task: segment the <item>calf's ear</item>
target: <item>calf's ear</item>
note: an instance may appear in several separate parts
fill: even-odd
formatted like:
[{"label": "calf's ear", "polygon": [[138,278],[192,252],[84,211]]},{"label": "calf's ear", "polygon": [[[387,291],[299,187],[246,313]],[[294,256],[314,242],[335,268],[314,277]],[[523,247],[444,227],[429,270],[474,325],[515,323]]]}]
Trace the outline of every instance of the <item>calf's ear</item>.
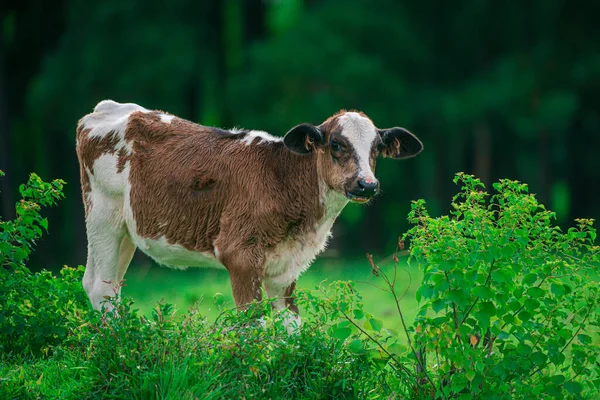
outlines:
[{"label": "calf's ear", "polygon": [[423,150],[423,144],[416,136],[404,128],[394,127],[395,128],[383,129],[378,129],[378,132],[382,140],[379,150],[383,157],[388,157],[398,159],[410,158],[415,156]]},{"label": "calf's ear", "polygon": [[289,131],[284,137],[283,141],[286,147],[293,152],[300,154],[307,154],[314,151],[316,147],[323,144],[324,138],[322,131],[318,127],[305,123],[296,126]]}]

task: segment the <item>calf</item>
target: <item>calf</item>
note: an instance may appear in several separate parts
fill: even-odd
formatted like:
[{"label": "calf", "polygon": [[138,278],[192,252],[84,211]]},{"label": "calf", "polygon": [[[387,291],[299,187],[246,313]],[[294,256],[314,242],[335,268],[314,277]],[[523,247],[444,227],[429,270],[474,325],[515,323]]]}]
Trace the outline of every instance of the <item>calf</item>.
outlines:
[{"label": "calf", "polygon": [[414,156],[422,150],[422,144],[413,134],[402,128],[378,129],[364,113],[341,111],[318,126],[303,124],[294,127],[281,139],[261,131],[247,130],[224,130],[199,125],[163,112],[149,110],[134,104],[122,104],[107,100],[99,103],[92,112],[79,121],[77,129],[77,147],[86,220],[88,255],[83,285],[94,308],[99,309],[106,296],[115,295],[137,247],[159,263],[178,268],[203,265],[207,259],[215,260],[228,270],[235,304],[242,307],[253,300],[260,300],[262,284],[269,297],[277,298],[274,307],[298,312],[292,297],[297,279],[325,247],[334,221],[348,202],[365,203],[378,193],[379,184],[374,175],[377,155],[400,159]]}]

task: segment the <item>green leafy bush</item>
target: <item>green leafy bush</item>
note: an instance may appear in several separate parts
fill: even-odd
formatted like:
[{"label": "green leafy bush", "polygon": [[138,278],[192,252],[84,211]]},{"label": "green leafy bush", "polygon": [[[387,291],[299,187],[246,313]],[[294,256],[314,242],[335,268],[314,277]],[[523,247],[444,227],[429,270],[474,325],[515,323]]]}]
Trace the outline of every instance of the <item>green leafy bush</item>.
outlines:
[{"label": "green leafy bush", "polygon": [[42,217],[40,213],[42,207],[55,205],[57,201],[63,197],[62,190],[64,182],[58,179],[50,183],[43,182],[36,174],[31,174],[28,183],[19,187],[22,199],[16,206],[16,217],[14,221],[0,221],[0,353],[15,355],[29,353],[47,355],[53,346],[61,342],[68,333],[67,316],[76,307],[87,307],[87,300],[81,286],[82,269],[63,268],[60,279],[48,271],[33,274],[24,264],[34,248],[36,242],[48,227],[47,219]]},{"label": "green leafy bush", "polygon": [[[306,321],[305,329],[290,337],[284,324],[284,315],[274,314],[268,301],[253,305],[247,312],[239,313],[234,309],[223,308],[222,299],[215,296],[215,305],[223,311],[217,322],[209,323],[193,309],[183,315],[176,315],[172,305],[159,303],[149,317],[138,315],[131,300],[113,301],[113,309],[100,312],[91,310],[81,284],[83,266],[76,269],[64,267],[57,278],[47,271],[32,273],[25,264],[35,245],[49,224],[40,214],[41,207],[53,205],[62,197],[63,181],[44,182],[34,173],[20,189],[23,199],[17,204],[17,219],[0,222],[0,352],[0,398],[184,398],[241,398],[249,396],[265,398],[305,397],[357,398],[379,386],[370,374],[370,361],[343,348],[326,334],[317,321]],[[257,323],[258,314],[263,316],[266,328]]]},{"label": "green leafy bush", "polygon": [[411,240],[411,258],[425,265],[423,284],[416,293],[423,302],[413,332],[413,345],[422,368],[417,379],[430,385],[441,396],[461,394],[465,396],[528,398],[578,396],[582,393],[597,393],[600,388],[598,345],[599,314],[598,269],[599,247],[595,245],[596,231],[592,226],[592,220],[577,219],[577,226],[564,232],[552,223],[556,216],[538,203],[525,184],[505,179],[493,185],[497,193],[490,197],[479,180],[470,175],[458,174],[454,183],[461,183],[463,189],[452,201],[450,215],[436,218],[429,217],[423,201],[414,202],[409,218],[416,226],[405,236]]},{"label": "green leafy bush", "polygon": [[323,293],[330,298],[327,307],[343,321],[334,326],[333,335],[345,341],[348,347],[357,351],[369,351],[395,369],[400,379],[399,387],[405,397],[430,398],[595,398],[600,389],[600,328],[598,266],[599,247],[595,245],[596,233],[591,220],[577,219],[577,226],[565,232],[552,224],[555,215],[543,207],[522,183],[505,179],[493,185],[497,192],[490,197],[478,179],[466,174],[458,174],[455,180],[463,189],[453,198],[450,214],[435,218],[428,215],[424,200],[414,202],[409,217],[414,226],[398,244],[403,247],[404,240],[411,240],[410,261],[420,263],[424,269],[423,281],[416,294],[421,306],[414,325],[406,325],[399,303],[400,295],[395,287],[397,276],[386,276],[370,258],[373,273],[381,276],[398,309],[406,335],[403,343],[395,333],[384,329],[382,323],[363,313],[349,285],[340,285],[337,291]]},{"label": "green leafy bush", "polygon": [[52,188],[34,176],[21,190],[25,198],[19,205],[35,212],[19,212],[16,221],[2,224],[3,256],[0,313],[0,398],[293,398],[595,398],[600,389],[598,283],[598,248],[592,220],[578,220],[576,227],[563,232],[551,223],[555,215],[541,206],[522,183],[504,180],[494,185],[497,194],[489,196],[477,179],[460,173],[455,180],[463,186],[452,202],[451,214],[436,218],[429,216],[423,200],[414,202],[409,218],[415,226],[398,242],[401,251],[405,240],[411,241],[409,262],[419,262],[425,273],[417,293],[421,305],[415,323],[406,322],[400,301],[405,294],[395,286],[405,278],[395,269],[392,277],[385,274],[369,256],[372,272],[384,281],[383,287],[397,307],[405,335],[385,327],[383,322],[364,310],[361,297],[352,282],[333,282],[314,291],[297,290],[297,300],[304,313],[304,324],[296,334],[289,335],[284,325],[285,315],[272,311],[268,300],[253,305],[245,312],[224,308],[222,295],[212,300],[222,313],[215,322],[209,322],[194,309],[180,316],[169,304],[159,303],[150,316],[139,315],[131,300],[114,301],[110,311],[90,311],[80,283],[83,269],[63,269],[61,278],[47,272],[31,273],[23,264],[40,232],[31,226],[45,227],[34,204],[53,204],[45,196],[58,196],[60,185]]},{"label": "green leafy bush", "polygon": [[[113,303],[114,308],[111,312],[85,314],[73,313],[73,328],[69,335],[48,359],[26,360],[18,367],[0,364],[0,375],[5,380],[0,387],[0,398],[42,397],[49,398],[331,398],[349,399],[369,397],[367,393],[379,393],[385,390],[371,372],[369,359],[355,354],[327,335],[318,321],[309,321],[296,335],[289,335],[284,325],[283,315],[273,313],[268,302],[253,305],[248,312],[224,309],[218,320],[210,323],[193,309],[183,315],[177,315],[171,305],[159,303],[149,317],[138,315],[131,300],[125,299],[118,303]],[[258,313],[265,316],[265,327],[258,323],[256,317]]]}]

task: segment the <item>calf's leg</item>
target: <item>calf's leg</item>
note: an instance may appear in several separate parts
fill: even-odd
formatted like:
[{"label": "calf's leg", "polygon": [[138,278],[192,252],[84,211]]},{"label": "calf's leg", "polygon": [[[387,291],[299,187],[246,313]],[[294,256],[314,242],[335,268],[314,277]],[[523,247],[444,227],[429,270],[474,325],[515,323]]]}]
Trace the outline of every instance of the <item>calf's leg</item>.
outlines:
[{"label": "calf's leg", "polygon": [[233,246],[226,246],[219,244],[218,249],[225,248],[226,250],[220,253],[219,257],[219,261],[225,266],[229,273],[232,292],[236,305],[240,309],[245,309],[253,301],[262,301],[262,295],[261,289],[262,285],[262,266],[264,258],[256,249],[240,249]]},{"label": "calf's leg", "polygon": [[119,252],[119,257],[117,277],[117,283],[120,284],[123,280],[126,272],[130,264],[136,249],[136,247],[133,243],[130,237],[126,234],[123,238],[120,245]]},{"label": "calf's leg", "polygon": [[262,293],[261,291],[262,281],[259,275],[251,271],[242,271],[230,270],[230,277],[232,292],[236,305],[240,309],[244,309],[253,301],[262,301]]},{"label": "calf's leg", "polygon": [[281,284],[276,279],[268,278],[265,281],[265,289],[269,298],[277,298],[273,303],[273,308],[276,310],[289,310],[289,313],[285,316],[284,323],[289,333],[292,333],[301,327],[301,320],[298,308],[294,301],[293,293],[295,289],[296,285],[295,281],[288,285]]},{"label": "calf's leg", "polygon": [[88,242],[88,254],[85,273],[83,279],[83,285],[94,309],[100,310],[107,297],[112,297],[120,293],[120,283],[132,257],[135,248],[128,238],[126,239],[126,230],[122,215],[121,208],[110,199],[102,199],[96,196],[96,201],[92,206],[86,219],[86,226]]}]

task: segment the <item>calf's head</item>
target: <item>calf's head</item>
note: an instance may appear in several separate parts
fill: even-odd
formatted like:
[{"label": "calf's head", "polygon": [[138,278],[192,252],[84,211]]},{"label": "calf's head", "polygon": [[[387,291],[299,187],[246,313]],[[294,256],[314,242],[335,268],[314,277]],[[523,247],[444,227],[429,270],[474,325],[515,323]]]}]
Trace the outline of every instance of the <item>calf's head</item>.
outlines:
[{"label": "calf's head", "polygon": [[379,183],[374,174],[376,164],[376,160],[379,155],[398,159],[413,157],[422,151],[423,146],[420,140],[406,129],[397,127],[386,129],[378,129],[366,115],[360,112],[350,112],[342,111],[331,117],[319,126],[308,124],[301,124],[291,129],[284,137],[284,143],[291,151],[301,154],[316,153],[321,177],[330,188],[342,194],[353,202],[362,203],[367,202],[379,192]]}]

